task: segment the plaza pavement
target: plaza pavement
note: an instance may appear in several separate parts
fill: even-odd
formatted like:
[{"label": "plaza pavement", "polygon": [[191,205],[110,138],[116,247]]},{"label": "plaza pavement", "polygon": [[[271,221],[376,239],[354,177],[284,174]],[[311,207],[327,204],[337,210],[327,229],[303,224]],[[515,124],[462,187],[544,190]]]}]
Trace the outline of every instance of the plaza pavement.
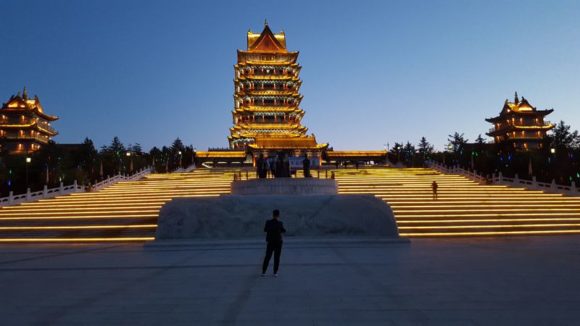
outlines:
[{"label": "plaza pavement", "polygon": [[418,239],[411,242],[394,242],[353,239],[329,240],[287,239],[282,256],[280,277],[261,278],[259,270],[264,248],[262,241],[172,242],[161,244],[0,246],[0,325],[578,325],[580,320],[580,236],[560,237],[473,238],[467,239]]}]

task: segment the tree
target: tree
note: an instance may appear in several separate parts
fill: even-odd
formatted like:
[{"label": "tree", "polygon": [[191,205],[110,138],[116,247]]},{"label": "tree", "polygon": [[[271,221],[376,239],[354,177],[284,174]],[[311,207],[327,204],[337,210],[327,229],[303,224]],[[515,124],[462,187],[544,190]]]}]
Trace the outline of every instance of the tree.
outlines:
[{"label": "tree", "polygon": [[130,147],[129,150],[133,152],[138,154],[142,153],[142,148],[140,144],[138,143],[136,143]]},{"label": "tree", "polygon": [[119,156],[124,152],[125,152],[125,148],[124,146],[117,136],[115,136],[112,141],[110,147],[109,145],[108,150],[114,153]]},{"label": "tree", "polygon": [[182,140],[181,142],[180,138],[176,138],[173,142],[171,148],[171,149],[173,153],[178,153],[176,152],[182,151],[182,153],[185,149],[185,145],[184,147]]},{"label": "tree", "polygon": [[395,142],[395,143],[393,147],[389,153],[390,155],[389,159],[390,159],[396,163],[397,163],[405,158],[403,156],[402,158],[403,146],[401,143]]},{"label": "tree", "polygon": [[548,137],[550,142],[550,146],[559,149],[576,149],[580,147],[580,136],[577,130],[570,132],[571,127],[570,125],[566,125],[564,121],[560,121],[552,131],[552,132]]},{"label": "tree", "polygon": [[425,159],[430,155],[433,153],[434,147],[427,141],[425,137],[422,137],[418,145],[418,150],[422,157]]},{"label": "tree", "polygon": [[87,137],[86,137],[82,144],[81,151],[78,164],[79,163],[86,175],[91,179],[96,178],[95,164],[98,157],[98,153],[94,146],[93,141]]},{"label": "tree", "polygon": [[450,138],[448,138],[449,144],[450,149],[456,154],[461,153],[463,150],[468,141],[468,139],[464,138],[464,134],[463,133],[459,134],[460,133],[456,132],[452,135],[449,135]]},{"label": "tree", "polygon": [[475,141],[476,144],[481,145],[485,144],[486,142],[487,141],[483,138],[482,138],[481,134],[479,134]]},{"label": "tree", "polygon": [[413,162],[413,160],[415,153],[415,147],[409,142],[407,142],[403,148],[403,151],[404,161],[408,164]]}]

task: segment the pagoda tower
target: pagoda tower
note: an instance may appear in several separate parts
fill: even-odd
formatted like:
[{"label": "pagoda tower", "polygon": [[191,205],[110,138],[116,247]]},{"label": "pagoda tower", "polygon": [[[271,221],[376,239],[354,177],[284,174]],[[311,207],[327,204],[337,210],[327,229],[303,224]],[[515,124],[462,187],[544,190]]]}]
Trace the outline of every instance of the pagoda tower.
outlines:
[{"label": "pagoda tower", "polygon": [[319,157],[322,150],[326,149],[327,144],[317,144],[315,135],[307,135],[307,128],[300,123],[305,112],[299,107],[303,96],[298,92],[302,82],[299,77],[301,67],[297,62],[299,52],[288,51],[286,47],[286,38],[284,32],[274,34],[266,22],[263,31],[259,34],[248,31],[247,36],[247,49],[237,51],[237,63],[234,67],[235,73],[234,86],[235,84],[233,119],[234,126],[230,129],[231,134],[228,139],[231,150],[243,150],[254,154],[261,153],[267,156],[280,151],[284,151],[292,155],[298,155],[307,154]]},{"label": "pagoda tower", "polygon": [[50,122],[57,120],[58,117],[46,114],[37,96],[33,98],[29,98],[25,87],[23,92],[16,95],[11,96],[7,103],[4,103],[0,109],[0,146],[2,151],[6,151],[12,154],[26,154],[34,152],[40,149],[42,145],[47,144],[51,138],[57,135],[57,131],[52,128]]},{"label": "pagoda tower", "polygon": [[487,119],[486,121],[492,123],[494,126],[487,135],[494,138],[494,142],[500,144],[506,144],[510,149],[523,150],[539,149],[543,147],[543,141],[546,136],[547,131],[553,129],[554,125],[549,122],[544,120],[545,116],[553,112],[553,109],[545,110],[536,110],[523,96],[520,101],[516,91],[514,98],[514,102],[510,102],[506,99],[499,116]]}]

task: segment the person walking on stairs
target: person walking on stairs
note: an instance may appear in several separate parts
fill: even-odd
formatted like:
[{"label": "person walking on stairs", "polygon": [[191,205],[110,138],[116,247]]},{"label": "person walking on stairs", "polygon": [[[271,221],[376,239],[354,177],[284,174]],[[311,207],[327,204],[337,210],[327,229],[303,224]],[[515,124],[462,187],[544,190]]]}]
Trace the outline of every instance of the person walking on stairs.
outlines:
[{"label": "person walking on stairs", "polygon": [[274,254],[274,276],[277,277],[278,276],[278,272],[283,241],[282,234],[286,232],[284,228],[283,223],[279,220],[280,212],[278,209],[273,210],[273,215],[272,219],[266,221],[264,228],[264,232],[266,232],[266,236],[267,246],[265,255],[262,267],[262,277],[266,276],[266,273],[272,254]]},{"label": "person walking on stairs", "polygon": [[433,181],[431,187],[432,187],[433,199],[433,200],[437,200],[438,198],[438,191],[437,193],[438,187],[438,183],[435,181]]}]

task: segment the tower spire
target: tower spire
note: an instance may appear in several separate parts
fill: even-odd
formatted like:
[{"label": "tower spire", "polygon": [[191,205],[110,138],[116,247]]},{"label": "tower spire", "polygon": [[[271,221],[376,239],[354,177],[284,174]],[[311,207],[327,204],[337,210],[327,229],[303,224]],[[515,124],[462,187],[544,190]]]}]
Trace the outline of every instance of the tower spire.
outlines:
[{"label": "tower spire", "polygon": [[266,17],[264,20],[264,26],[268,26],[268,23]]},{"label": "tower spire", "polygon": [[519,104],[519,100],[518,95],[516,90],[514,98],[514,102],[515,104]]},{"label": "tower spire", "polygon": [[22,95],[23,99],[26,99],[24,100],[28,99],[28,96],[26,86],[23,87],[23,91]]}]

